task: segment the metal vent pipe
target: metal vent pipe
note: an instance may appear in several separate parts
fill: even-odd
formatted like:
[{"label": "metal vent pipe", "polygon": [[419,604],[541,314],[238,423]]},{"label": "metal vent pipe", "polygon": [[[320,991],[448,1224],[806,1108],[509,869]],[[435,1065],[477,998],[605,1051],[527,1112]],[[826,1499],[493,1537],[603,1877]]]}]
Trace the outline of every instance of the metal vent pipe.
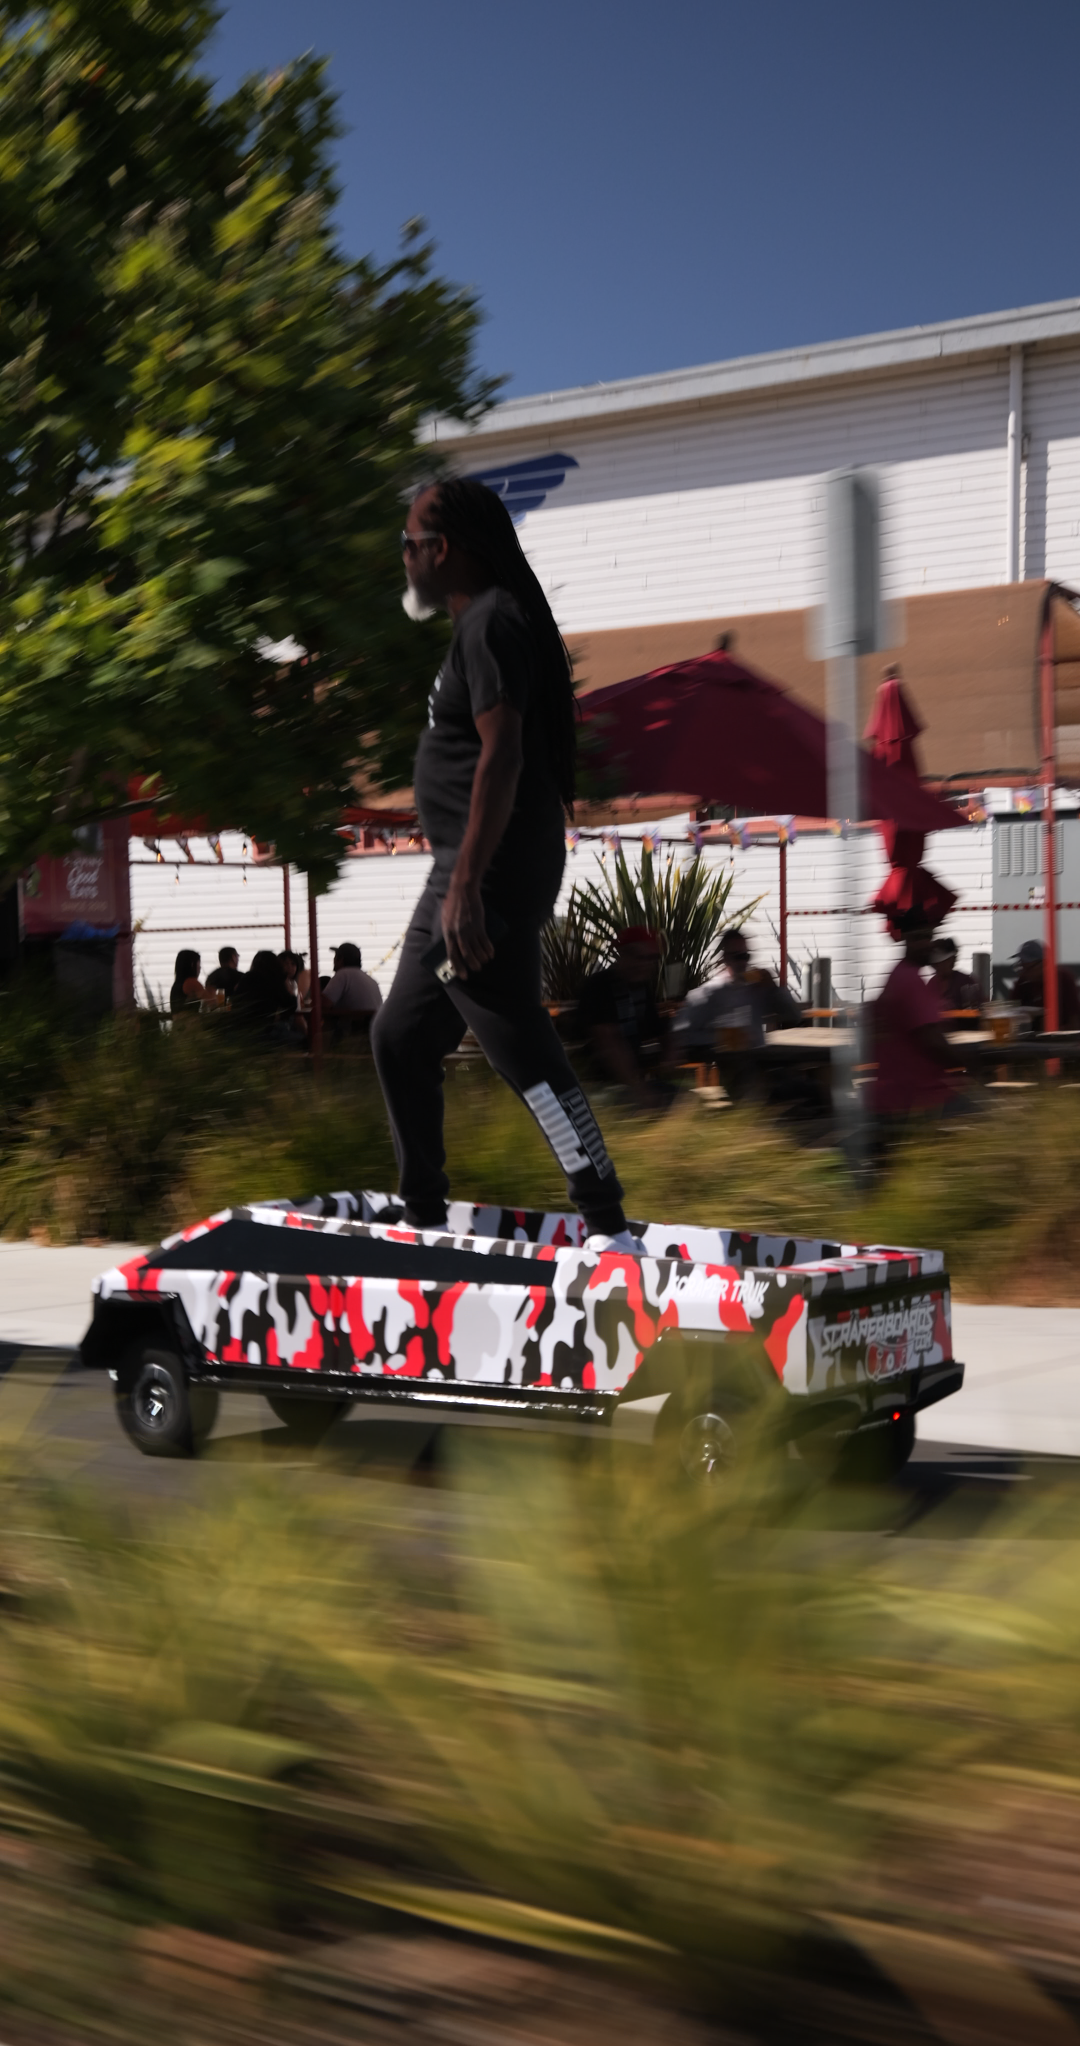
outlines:
[{"label": "metal vent pipe", "polygon": [[1006,581],[1012,583],[1021,580],[1020,541],[1021,478],[1023,445],[1023,382],[1024,350],[1022,346],[1013,346],[1010,351],[1009,366],[1009,401],[1007,439],[1007,470],[1008,480],[1007,513]]}]

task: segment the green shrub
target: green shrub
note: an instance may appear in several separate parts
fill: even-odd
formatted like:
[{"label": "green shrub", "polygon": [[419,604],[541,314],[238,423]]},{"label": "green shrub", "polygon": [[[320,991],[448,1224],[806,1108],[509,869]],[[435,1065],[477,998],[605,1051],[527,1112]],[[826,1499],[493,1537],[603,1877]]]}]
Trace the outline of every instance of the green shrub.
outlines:
[{"label": "green shrub", "polygon": [[58,1067],[79,1041],[94,1034],[82,1021],[76,1009],[59,997],[50,968],[43,962],[29,965],[6,982],[0,982],[0,1144],[55,1075]]},{"label": "green shrub", "polygon": [[551,1001],[576,1001],[587,974],[613,959],[619,931],[641,925],[659,935],[664,962],[685,966],[687,990],[702,984],[716,968],[723,930],[739,926],[753,910],[755,902],[729,909],[734,869],[713,871],[698,854],[678,855],[673,848],[659,859],[643,844],[637,868],[631,868],[623,846],[615,852],[610,870],[605,863],[599,881],[575,883],[562,917],[549,924],[543,936],[546,995]]},{"label": "green shrub", "polygon": [[[164,1031],[153,1018],[113,1018],[77,1040],[28,1024],[28,1071],[17,1073],[17,1040],[0,1002],[0,1060],[14,1064],[24,1103],[0,1130],[0,1229],[10,1236],[45,1231],[56,1242],[95,1238],[148,1242],[228,1204],[351,1187],[393,1190],[397,1173],[382,1098],[369,1059],[327,1056],[321,1078],[301,1056],[254,1051],[219,1017]],[[603,1103],[600,1120],[625,1187],[627,1212],[641,1219],[691,1221],[942,1248],[960,1296],[1066,1303],[1076,1298],[1080,1240],[1080,1091],[1052,1088],[996,1099],[985,1111],[908,1144],[869,1192],[856,1189],[838,1151],[804,1148],[765,1110],[748,1106],[716,1113],[687,1094],[666,1117],[648,1120]],[[454,1197],[562,1209],[567,1200],[564,1178],[531,1116],[478,1056],[448,1068],[445,1135]]]},{"label": "green shrub", "polygon": [[0,1170],[0,1226],[15,1236],[42,1228],[60,1241],[88,1237],[136,1240],[171,1212],[194,1154],[265,1101],[267,1080],[262,1064],[213,1018],[167,1029],[154,1014],[111,1017],[80,1045],[60,1052],[50,1084],[9,1136]]},{"label": "green shrub", "polygon": [[989,1109],[946,1126],[902,1150],[859,1218],[864,1240],[926,1243],[946,1248],[954,1278],[961,1279],[967,1295],[1045,1304],[1080,1297],[1076,1273],[1080,1265],[1080,1091],[1050,1087],[998,1098]]},{"label": "green shrub", "polygon": [[543,988],[545,999],[553,1003],[572,1004],[578,1001],[586,979],[604,963],[605,951],[592,922],[583,914],[579,886],[576,882],[571,890],[563,915],[549,920],[541,934]]}]

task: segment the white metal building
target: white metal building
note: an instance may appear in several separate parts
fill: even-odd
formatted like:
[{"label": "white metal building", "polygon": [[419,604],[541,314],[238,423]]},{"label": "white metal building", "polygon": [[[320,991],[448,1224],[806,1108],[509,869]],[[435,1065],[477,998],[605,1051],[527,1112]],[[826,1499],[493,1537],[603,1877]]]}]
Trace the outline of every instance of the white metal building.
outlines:
[{"label": "white metal building", "polygon": [[815,605],[822,590],[821,478],[839,465],[867,464],[882,470],[886,527],[885,576],[891,595],[909,597],[1044,578],[1080,583],[1080,298],[1050,305],[731,361],[696,369],[506,401],[469,432],[456,422],[438,422],[432,434],[462,468],[507,473],[506,494],[530,497],[516,464],[539,457],[566,456],[565,472],[521,518],[522,538],[568,636],[705,621]]},{"label": "white metal building", "polygon": [[[922,742],[924,770],[961,788],[1034,779],[1039,765],[1034,653],[1048,582],[1080,587],[1080,299],[506,402],[471,430],[437,421],[431,437],[459,469],[480,474],[504,495],[574,653],[584,686],[597,686],[712,647],[721,633],[734,633],[737,653],[821,709],[824,670],[807,655],[808,617],[823,592],[823,476],[852,462],[877,467],[882,480],[887,595],[903,600],[905,682],[928,727]],[[280,871],[254,869],[231,838],[224,868],[135,858],[136,985],[169,986],[174,951],[190,941],[208,962],[231,936],[242,953],[284,942]],[[881,929],[842,899],[856,877],[865,903],[883,872],[876,840],[860,843],[858,878],[833,837],[802,837],[789,858],[792,959],[828,954],[843,993],[873,992],[894,955]],[[950,923],[965,961],[978,949],[1004,959],[1024,935],[1041,935],[1037,878],[1012,869],[1013,826],[1006,821],[940,835],[926,860],[962,897]],[[357,857],[319,913],[322,948],[351,937],[384,987],[393,973],[395,947],[428,867],[424,854]],[[1059,769],[1080,771],[1080,627],[1070,609],[1058,607]],[[755,846],[735,854],[738,899],[766,894],[755,921],[761,956],[775,959],[776,850]],[[1062,957],[1080,961],[1080,909],[1062,916]],[[293,941],[306,950],[306,908],[293,886]],[[1033,906],[993,918],[991,903],[1016,898],[1019,879]],[[1061,893],[1080,902],[1080,824],[1065,825],[1077,837],[1077,876]],[[568,865],[567,884],[599,854],[583,846]],[[867,702],[877,678],[878,661],[863,664]]]}]

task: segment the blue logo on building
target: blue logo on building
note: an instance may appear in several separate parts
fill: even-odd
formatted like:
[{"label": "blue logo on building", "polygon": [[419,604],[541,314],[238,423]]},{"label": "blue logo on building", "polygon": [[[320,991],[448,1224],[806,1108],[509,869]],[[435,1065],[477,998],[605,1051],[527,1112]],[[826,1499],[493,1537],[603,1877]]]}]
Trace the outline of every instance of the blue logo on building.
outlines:
[{"label": "blue logo on building", "polygon": [[579,466],[575,458],[561,453],[553,453],[470,473],[472,480],[478,480],[502,498],[516,523],[526,514],[542,506],[550,493],[562,485],[568,470]]}]

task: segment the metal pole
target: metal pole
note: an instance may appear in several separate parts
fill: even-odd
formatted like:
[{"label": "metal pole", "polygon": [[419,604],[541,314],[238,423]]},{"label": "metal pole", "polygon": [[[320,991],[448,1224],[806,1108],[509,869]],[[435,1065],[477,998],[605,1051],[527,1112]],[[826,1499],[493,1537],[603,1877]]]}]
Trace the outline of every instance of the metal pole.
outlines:
[{"label": "metal pole", "polygon": [[1012,583],[1020,581],[1020,516],[1023,439],[1023,377],[1024,349],[1015,345],[1010,351],[1009,378],[1009,403],[1007,435],[1007,514],[1006,581]]},{"label": "metal pole", "polygon": [[290,869],[287,861],[283,868],[283,898],[284,920],[284,947],[287,952],[291,952],[292,948],[291,925],[291,898]]},{"label": "metal pole", "polygon": [[309,1026],[309,1039],[312,1057],[316,1072],[321,1068],[322,1052],[322,1002],[319,978],[317,913],[317,900],[313,880],[309,874],[308,881],[308,909],[311,988],[311,1004]]},{"label": "metal pole", "polygon": [[[1040,638],[1040,679],[1042,746],[1043,818],[1045,884],[1044,903],[1044,1031],[1056,1031],[1059,1026],[1057,955],[1054,786],[1055,782],[1055,671],[1052,593],[1047,589]],[[1060,1069],[1060,1061],[1052,1060],[1047,1063],[1047,1072],[1055,1077]]]},{"label": "metal pole", "polygon": [[[887,632],[881,604],[879,487],[873,471],[838,471],[825,480],[826,532],[823,650],[827,660],[827,799],[830,817],[836,819],[848,843],[840,861],[842,889],[849,913],[854,909],[859,876],[853,830],[862,813],[858,735],[858,655],[881,649]],[[838,1096],[837,1106],[850,1161],[857,1172],[865,1164],[865,1140],[854,1082],[856,1030],[850,1029],[833,1055]],[[849,936],[846,972],[852,996],[859,984],[859,925],[855,922]]]},{"label": "metal pole", "polygon": [[779,855],[779,940],[780,948],[779,975],[781,988],[786,990],[788,975],[787,891],[787,842],[785,837],[781,836],[778,849]]},{"label": "metal pole", "polygon": [[[827,663],[828,753],[828,795],[830,815],[837,820],[845,837],[839,860],[841,897],[850,914],[857,894],[856,840],[852,828],[860,816],[859,759],[857,736],[858,663],[854,655],[837,655]],[[855,1032],[853,1028],[832,1053],[838,1086],[840,1115],[846,1126],[850,1153],[855,1160],[861,1159],[862,1135],[859,1125],[859,1103],[854,1092]],[[845,971],[850,988],[856,986],[858,925],[853,922]],[[836,1006],[835,991],[830,1004]]]}]

